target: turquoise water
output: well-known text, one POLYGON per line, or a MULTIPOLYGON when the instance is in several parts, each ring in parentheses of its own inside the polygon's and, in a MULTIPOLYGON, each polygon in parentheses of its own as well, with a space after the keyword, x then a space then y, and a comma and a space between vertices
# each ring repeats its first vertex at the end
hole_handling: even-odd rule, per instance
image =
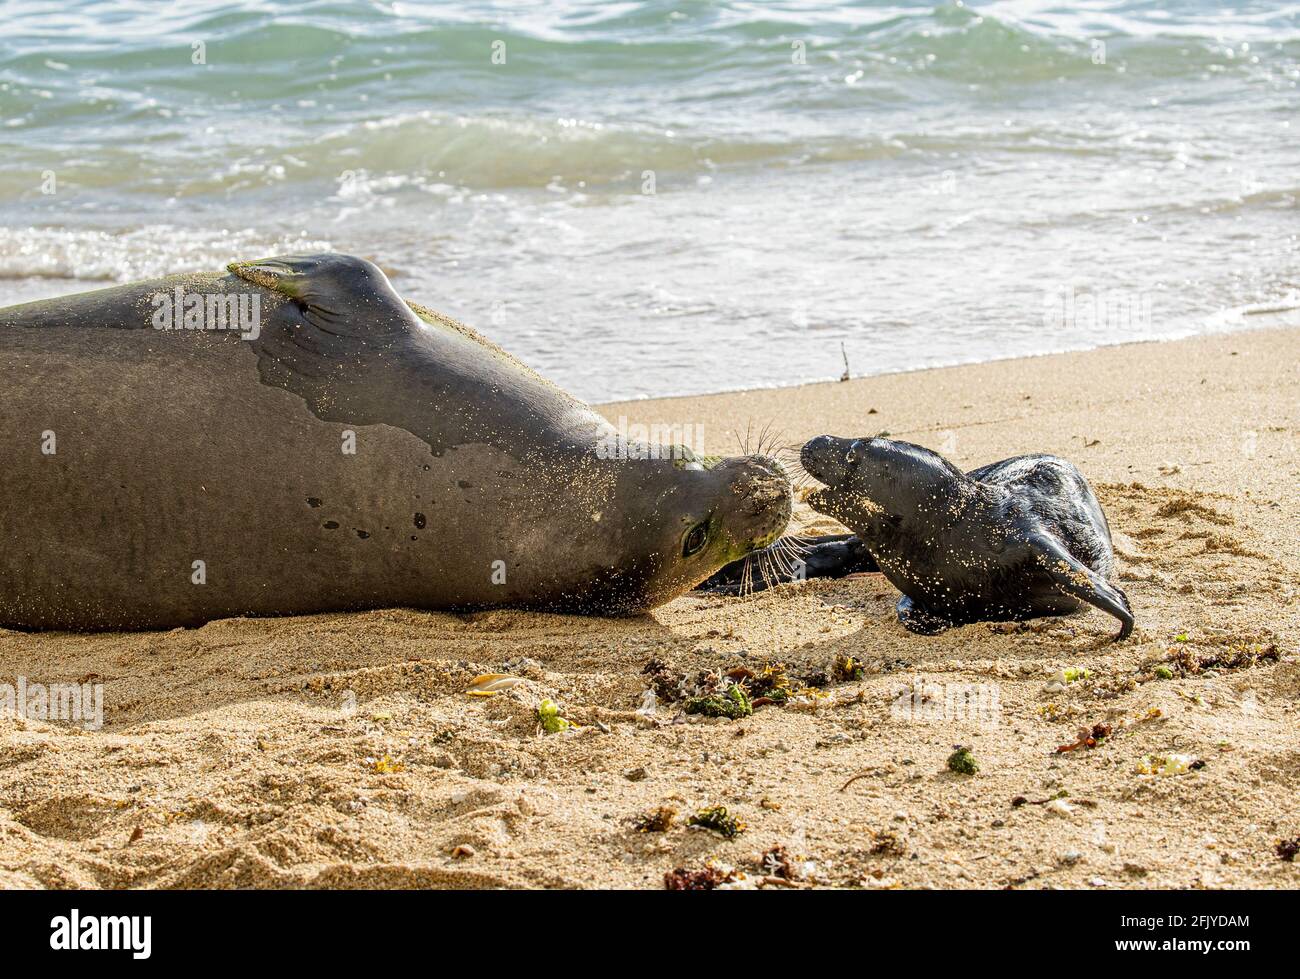
POLYGON ((573 392, 593 400, 785 384, 840 376, 887 371, 1250 325, 1251 312, 1300 304, 1300 4, 1239 2, 753 3, 676 2, 419 4, 371 2, 6 2, 0 20, 0 304, 287 251, 326 248, 366 255, 387 268, 399 290, 475 325, 573 392))

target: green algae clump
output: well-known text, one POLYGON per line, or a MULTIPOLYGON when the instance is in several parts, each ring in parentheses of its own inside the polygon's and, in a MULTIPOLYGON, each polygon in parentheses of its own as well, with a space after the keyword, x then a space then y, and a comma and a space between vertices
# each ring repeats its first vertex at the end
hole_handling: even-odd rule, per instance
POLYGON ((726 717, 734 720, 753 715, 753 709, 748 696, 740 685, 734 684, 723 693, 716 693, 690 699, 686 702, 685 709, 686 714, 701 714, 712 717, 726 717))
POLYGON ((947 760, 947 766, 949 770, 961 775, 975 775, 980 769, 971 751, 966 747, 959 747, 947 760))

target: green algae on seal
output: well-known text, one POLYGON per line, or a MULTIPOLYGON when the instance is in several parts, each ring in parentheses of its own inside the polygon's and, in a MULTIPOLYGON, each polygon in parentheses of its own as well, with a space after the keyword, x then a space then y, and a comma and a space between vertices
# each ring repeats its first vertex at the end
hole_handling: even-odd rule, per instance
POLYGON ((625 615, 652 608, 691 588, 725 564, 777 539, 790 515, 791 490, 778 466, 761 456, 714 460, 602 452, 616 432, 601 416, 465 326, 400 298, 380 269, 358 258, 329 254, 237 263, 227 273, 179 276, 0 309, 0 376, 7 396, 0 431, 9 455, 1 473, 0 625, 28 629, 130 629, 184 626, 233 615, 274 615, 399 606, 433 609, 509 607, 625 615), (194 326, 164 330, 153 320, 157 295, 198 296, 215 307, 257 304, 257 331, 194 326))

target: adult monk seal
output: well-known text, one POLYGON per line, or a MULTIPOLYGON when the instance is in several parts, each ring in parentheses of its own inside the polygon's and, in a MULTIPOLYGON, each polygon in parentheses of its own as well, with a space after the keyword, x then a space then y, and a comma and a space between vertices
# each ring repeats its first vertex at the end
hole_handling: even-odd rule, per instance
POLYGON ((783 531, 790 512, 790 485, 774 462, 761 457, 704 460, 622 444, 607 421, 471 330, 439 314, 401 300, 380 268, 343 255, 314 255, 231 265, 228 273, 181 276, 0 309, 0 447, 0 625, 30 629, 139 629, 192 625, 225 616, 287 614, 397 606, 464 610, 503 606, 602 614, 630 614, 661 604, 783 531))
MULTIPOLYGON (((1006 459, 964 474, 937 453, 918 445, 881 438, 838 438, 822 435, 807 442, 799 453, 806 474, 826 485, 809 496, 807 503, 853 530, 856 541, 842 536, 802 540, 803 573, 780 577, 838 577, 849 573, 880 570, 903 594, 897 605, 898 620, 913 633, 935 634, 955 625, 979 621, 1015 620, 1074 612, 1087 602, 1120 620, 1119 640, 1130 636, 1135 620, 1126 595, 1107 580, 1116 570, 1108 522, 1087 480, 1072 463, 1052 455, 1035 454, 1006 459)), ((723 587, 736 577, 735 564, 714 576, 706 586, 723 587)), ((759 554, 745 560, 762 563, 759 554)))

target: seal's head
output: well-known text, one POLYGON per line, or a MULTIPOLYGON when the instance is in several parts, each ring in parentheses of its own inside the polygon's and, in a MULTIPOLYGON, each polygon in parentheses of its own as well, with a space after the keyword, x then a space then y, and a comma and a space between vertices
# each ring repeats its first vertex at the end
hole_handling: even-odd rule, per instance
POLYGON ((927 519, 951 514, 954 502, 963 499, 961 489, 971 482, 942 456, 919 445, 882 438, 840 438, 824 435, 812 439, 801 449, 800 460, 807 474, 827 485, 810 496, 808 502, 814 509, 833 517, 857 532, 887 519, 895 522, 927 519))
POLYGON ((599 529, 583 539, 603 549, 599 555, 585 555, 585 566, 578 574, 583 583, 581 601, 564 603, 581 611, 620 615, 644 611, 670 600, 711 576, 723 566, 775 541, 786 527, 792 511, 792 486, 780 466, 768 457, 701 458, 678 446, 672 458, 628 459, 607 468, 609 493, 600 509, 599 529))
POLYGON ((764 455, 705 461, 694 460, 678 468, 684 499, 691 502, 679 521, 685 529, 680 536, 680 556, 693 585, 703 580, 723 565, 774 542, 786 527, 792 512, 792 486, 778 463, 764 455))

